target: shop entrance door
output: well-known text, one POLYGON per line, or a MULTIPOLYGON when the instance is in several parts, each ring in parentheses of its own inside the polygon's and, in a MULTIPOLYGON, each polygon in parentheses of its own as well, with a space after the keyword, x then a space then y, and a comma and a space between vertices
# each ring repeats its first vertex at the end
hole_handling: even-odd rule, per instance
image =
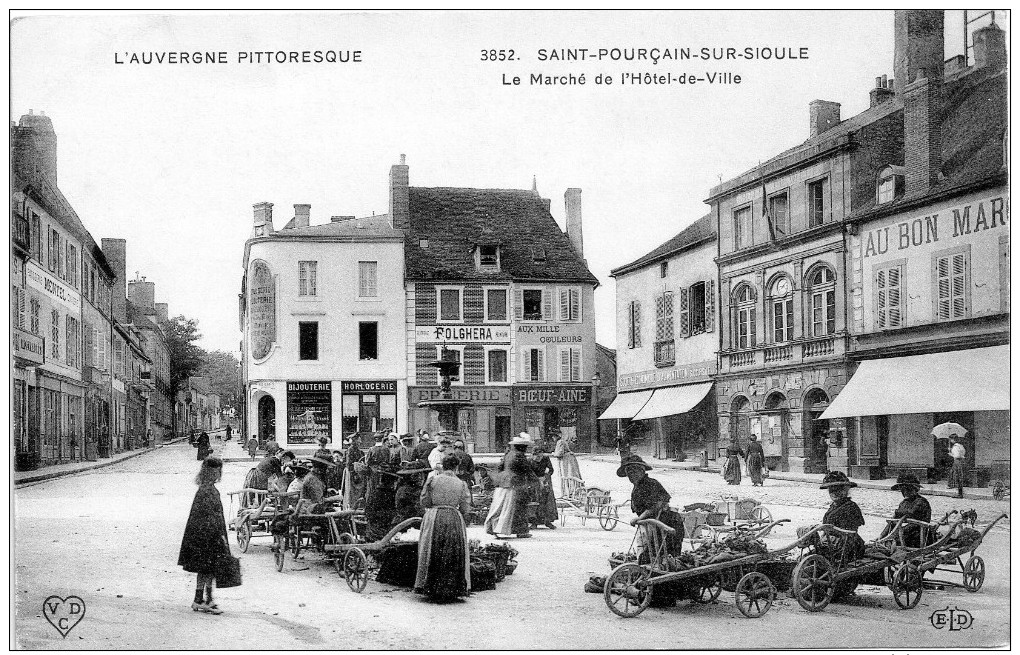
POLYGON ((803 469, 807 473, 826 473, 828 469, 828 453, 829 447, 826 440, 830 426, 828 420, 820 419, 821 415, 828 406, 828 396, 820 389, 814 389, 805 397, 804 406, 803 427, 805 460, 803 469))
POLYGON ((374 433, 380 430, 380 410, 377 395, 368 394, 361 396, 360 409, 360 430, 363 432, 370 431, 374 433))
POLYGON ((510 408, 506 407, 497 407, 495 410, 494 429, 495 435, 495 452, 501 452, 505 451, 511 438, 511 417, 510 408))
POLYGON ((264 443, 271 438, 275 438, 276 419, 275 414, 275 399, 271 396, 266 395, 259 399, 257 408, 258 422, 258 438, 260 443, 264 443))

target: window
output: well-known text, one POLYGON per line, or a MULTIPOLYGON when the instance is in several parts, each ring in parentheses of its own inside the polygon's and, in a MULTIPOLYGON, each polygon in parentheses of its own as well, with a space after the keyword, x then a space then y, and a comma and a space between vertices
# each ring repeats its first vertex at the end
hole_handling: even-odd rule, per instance
POLYGON ((551 302, 551 293, 549 290, 537 289, 520 289, 516 291, 516 298, 517 304, 515 312, 519 320, 534 321, 540 321, 547 317, 551 317, 552 313, 551 302))
POLYGON ((688 290, 689 316, 689 334, 693 336, 707 331, 706 312, 707 286, 705 282, 699 282, 692 285, 688 290))
POLYGON ((641 348, 640 312, 640 302, 635 300, 630 302, 628 308, 628 348, 641 348))
POLYGON ((935 277, 937 293, 936 310, 936 321, 953 320, 967 317, 969 313, 968 301, 969 291, 969 277, 968 254, 965 250, 935 257, 935 277))
POLYGON ((808 211, 809 227, 814 227, 822 225, 825 221, 826 217, 827 193, 827 178, 808 183, 808 211))
POLYGON ((90 278, 89 282, 90 292, 90 298, 94 304, 96 300, 97 288, 97 273, 95 267, 90 267, 90 278))
POLYGON ((299 296, 317 296, 317 261, 299 261, 299 296))
POLYGON ((656 341, 673 340, 673 293, 668 291, 656 297, 656 341))
POLYGON ((60 313, 56 310, 52 310, 51 315, 51 343, 50 354, 52 359, 59 362, 61 353, 60 350, 60 313))
POLYGON ((498 269, 499 265, 499 251, 498 246, 492 245, 481 245, 478 247, 479 267, 485 269, 498 269))
POLYGON ((532 257, 533 261, 537 263, 544 263, 547 258, 546 250, 542 247, 533 246, 531 247, 532 257))
POLYGON ((733 345, 739 349, 754 347, 756 343, 756 305, 756 294, 750 285, 745 283, 740 285, 735 292, 733 310, 734 317, 733 326, 733 345))
POLYGON ((378 322, 359 322, 359 360, 374 360, 378 359, 378 322))
POLYGON ((808 280, 810 304, 809 311, 811 326, 811 336, 818 337, 827 335, 835 332, 835 274, 828 266, 820 266, 810 274, 808 280))
POLYGON ((508 382, 508 351, 504 349, 492 349, 486 351, 486 383, 504 383, 508 382))
POLYGON ((56 274, 62 275, 62 254, 60 248, 60 234, 55 230, 49 227, 48 252, 48 267, 50 271, 56 274))
POLYGON ((772 284, 769 294, 769 303, 771 315, 774 343, 781 343, 792 340, 793 336, 793 289, 789 278, 781 275, 772 284))
POLYGON ((318 322, 299 322, 299 360, 318 360, 318 322))
POLYGON ((782 238, 790 234, 788 193, 779 193, 768 198, 768 211, 776 238, 782 238))
POLYGON ((66 243, 66 256, 65 279, 69 284, 76 288, 77 288, 77 256, 76 247, 70 243, 66 243))
POLYGON ((485 292, 484 300, 485 304, 485 320, 488 322, 506 322, 508 319, 508 311, 507 307, 508 293, 506 288, 487 288, 485 292))
POLYGON ((38 262, 43 263, 43 237, 41 227, 41 221, 39 215, 32 211, 30 220, 31 238, 31 254, 38 262))
POLYGON ((559 301, 559 321, 564 322, 579 322, 581 318, 581 309, 580 288, 571 287, 558 289, 559 301))
POLYGON ((881 204, 892 201, 895 197, 895 178, 890 167, 886 167, 880 174, 878 182, 877 195, 877 203, 881 204))
POLYGON ((438 288, 439 304, 438 320, 441 322, 457 322, 462 321, 463 312, 462 299, 462 293, 460 288, 438 288))
POLYGON ((374 298, 378 297, 378 281, 377 276, 378 266, 378 262, 374 261, 359 261, 358 281, 359 285, 358 295, 362 298, 374 298))
POLYGON ((660 278, 666 278, 668 275, 668 261, 664 261, 660 263, 660 278))
POLYGON ((876 321, 878 329, 886 329, 902 327, 903 323, 902 265, 898 265, 877 270, 875 275, 876 311, 876 321))
POLYGON ((523 349, 522 366, 522 380, 530 382, 540 382, 546 380, 544 356, 544 348, 540 347, 527 347, 523 349))
POLYGON ((741 249, 749 246, 753 243, 751 207, 749 206, 737 210, 733 212, 735 243, 735 249, 741 249))
MULTIPOLYGON (((451 375, 451 384, 463 384, 463 346, 446 346, 446 358, 457 362, 461 364, 457 371, 451 375)), ((436 351, 437 360, 442 360, 444 357, 444 346, 437 346, 436 351)), ((437 368, 437 384, 441 384, 441 377, 437 368)))
POLYGON ((582 380, 581 371, 581 347, 560 347, 559 352, 559 382, 579 382, 582 380))
POLYGON ((419 241, 419 246, 421 249, 425 249, 429 248, 429 242, 428 238, 420 238, 419 241))
POLYGON ((80 368, 80 348, 79 341, 80 335, 79 330, 80 326, 78 320, 70 316, 66 316, 66 363, 69 367, 80 368))
POLYGON ((114 372, 118 375, 122 376, 124 372, 124 342, 118 337, 114 337, 114 372))
POLYGON ((27 324, 26 291, 24 288, 12 285, 12 316, 15 326, 23 330, 26 329, 27 324))
POLYGON ((30 300, 30 330, 33 334, 40 335, 40 314, 41 304, 35 296, 32 296, 30 300))

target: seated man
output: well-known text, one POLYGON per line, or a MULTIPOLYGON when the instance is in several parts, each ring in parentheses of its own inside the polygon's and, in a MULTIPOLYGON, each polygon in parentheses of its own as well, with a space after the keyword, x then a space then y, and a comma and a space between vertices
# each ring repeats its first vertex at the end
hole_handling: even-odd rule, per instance
MULTIPOLYGON (((886 537, 901 518, 906 518, 927 523, 931 522, 931 507, 928 501, 918 494, 922 485, 916 475, 908 472, 899 475, 895 484, 890 488, 894 491, 901 491, 903 499, 894 513, 894 518, 889 520, 887 525, 880 537, 886 537)), ((923 526, 912 524, 904 524, 901 529, 903 545, 913 548, 922 547, 923 526)))
POLYGON ((291 466, 295 475, 295 479, 288 490, 289 492, 298 491, 298 499, 294 507, 288 513, 273 521, 270 532, 275 535, 286 534, 295 517, 308 514, 321 514, 325 509, 322 502, 324 494, 324 485, 318 477, 310 474, 312 466, 309 462, 300 459, 291 466))

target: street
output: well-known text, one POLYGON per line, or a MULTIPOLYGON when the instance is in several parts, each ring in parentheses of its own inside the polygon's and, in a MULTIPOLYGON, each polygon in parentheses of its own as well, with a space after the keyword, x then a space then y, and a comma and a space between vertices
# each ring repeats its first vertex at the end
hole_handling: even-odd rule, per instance
MULTIPOLYGON (((623 522, 611 533, 571 515, 557 531, 537 530, 532 539, 509 542, 520 551, 518 571, 495 588, 454 604, 433 604, 410 591, 370 581, 363 595, 352 593, 333 568, 313 553, 296 562, 288 555, 283 573, 275 571, 267 537, 256 537, 242 560, 244 586, 216 592, 222 616, 195 613, 189 608, 196 578, 176 565, 178 549, 194 491, 195 451, 183 442, 102 469, 15 489, 16 647, 30 649, 566 649, 866 647, 896 649, 927 647, 960 648, 1009 645, 1009 520, 992 530, 978 550, 988 567, 985 585, 976 595, 957 589, 925 592, 917 608, 900 611, 887 588, 863 586, 848 603, 832 604, 821 613, 808 613, 782 592, 768 615, 754 621, 737 612, 729 591, 709 606, 680 601, 674 609, 649 608, 637 618, 623 619, 610 613, 601 596, 582 592, 590 574, 609 575, 608 555, 628 549, 634 530, 623 522), (84 618, 63 639, 41 612, 44 598, 78 595, 88 607, 84 618), (974 620, 970 629, 935 629, 929 619, 934 611, 949 607, 968 611, 974 620)), ((795 526, 819 522, 828 500, 824 491, 803 483, 768 481, 763 489, 752 489, 745 478, 739 494, 762 499, 776 518, 792 518, 767 541, 778 547, 794 540, 795 526)), ((732 491, 717 474, 656 470, 650 473, 673 495, 673 506, 711 499, 732 491)), ((865 540, 875 537, 899 500, 898 494, 855 488, 851 493, 866 514, 865 540)), ((616 503, 629 498, 629 482, 615 476, 615 465, 581 458, 581 471, 588 485, 609 489, 616 503)), ((981 525, 1009 508, 1009 502, 960 500, 938 496, 930 499, 935 517, 953 508, 976 508, 981 525)), ((219 489, 229 513, 227 491, 239 488, 251 462, 227 462, 219 489)), ((227 457, 242 457, 239 444, 213 445, 227 457)), ((487 541, 481 526, 470 526, 469 537, 487 541)))

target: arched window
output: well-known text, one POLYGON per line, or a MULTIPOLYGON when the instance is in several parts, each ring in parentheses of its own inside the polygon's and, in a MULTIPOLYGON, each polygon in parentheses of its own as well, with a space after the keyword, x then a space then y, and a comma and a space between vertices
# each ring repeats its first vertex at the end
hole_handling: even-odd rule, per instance
POLYGON ((737 287, 733 295, 733 346, 739 349, 754 347, 756 343, 755 331, 756 327, 756 294, 751 284, 743 283, 737 287))
POLYGON ((893 201, 896 197, 902 193, 904 186, 904 172, 903 167, 890 165, 885 167, 880 170, 877 178, 876 191, 876 200, 878 204, 882 204, 893 201))
POLYGON ((818 337, 827 335, 835 332, 835 275, 830 267, 822 265, 810 270, 807 280, 809 299, 810 330, 811 336, 818 337))
POLYGON ((782 343, 793 339, 793 286, 789 277, 784 275, 776 278, 771 285, 769 289, 768 307, 772 330, 773 342, 782 343))

